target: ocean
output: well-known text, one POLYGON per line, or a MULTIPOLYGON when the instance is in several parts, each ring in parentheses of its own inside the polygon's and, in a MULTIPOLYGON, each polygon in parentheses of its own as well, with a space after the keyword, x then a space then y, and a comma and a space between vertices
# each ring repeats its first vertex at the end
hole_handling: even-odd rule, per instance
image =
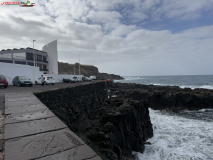
MULTIPOLYGON (((204 109, 197 111, 189 111, 185 110, 179 113, 174 113, 163 111, 149 109, 151 121, 153 125, 154 136, 147 141, 152 143, 145 146, 144 154, 133 152, 133 154, 137 156, 138 160, 213 160, 213 109, 204 109)), ((200 88, 213 89, 213 75, 205 75, 199 76, 194 76, 133 76, 126 76, 124 80, 117 80, 114 82, 130 83, 145 84, 162 85, 179 86, 182 88, 200 88)))

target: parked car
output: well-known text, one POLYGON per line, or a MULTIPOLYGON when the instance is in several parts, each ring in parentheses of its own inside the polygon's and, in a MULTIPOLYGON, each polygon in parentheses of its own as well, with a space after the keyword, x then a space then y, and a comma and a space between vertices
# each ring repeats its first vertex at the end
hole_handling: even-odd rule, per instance
POLYGON ((75 83, 75 80, 71 78, 63 78, 63 82, 66 83, 75 83))
POLYGON ((79 82, 79 79, 77 77, 73 77, 73 79, 76 81, 74 82, 79 82))
POLYGON ((92 80, 88 77, 82 77, 82 80, 85 81, 90 81, 92 80))
POLYGON ((5 76, 1 75, 0 76, 0 86, 4 86, 4 88, 7 88, 8 86, 8 82, 5 76))
POLYGON ((94 80, 95 78, 96 80, 96 76, 90 76, 90 79, 94 80))
MULTIPOLYGON (((55 79, 53 79, 53 77, 44 76, 45 80, 44 78, 44 83, 45 85, 50 84, 54 85, 55 83, 55 79)), ((36 84, 42 84, 41 79, 41 77, 37 79, 39 80, 36 81, 36 84)))
POLYGON ((32 81, 27 77, 25 76, 16 76, 13 80, 12 82, 13 86, 17 86, 16 85, 20 87, 20 86, 24 86, 29 85, 31 88, 33 85, 32 81))
POLYGON ((78 80, 80 82, 82 82, 82 78, 79 77, 78 80))

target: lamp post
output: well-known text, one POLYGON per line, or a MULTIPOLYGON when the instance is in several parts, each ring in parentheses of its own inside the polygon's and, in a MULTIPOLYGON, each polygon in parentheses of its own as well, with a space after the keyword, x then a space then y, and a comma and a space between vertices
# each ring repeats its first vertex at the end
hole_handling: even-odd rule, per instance
POLYGON ((75 74, 75 62, 74 64, 74 76, 75 74))
POLYGON ((79 56, 79 76, 80 74, 80 54, 79 56))
POLYGON ((34 48, 34 41, 36 40, 33 40, 33 54, 34 66, 34 85, 35 83, 35 61, 34 48))

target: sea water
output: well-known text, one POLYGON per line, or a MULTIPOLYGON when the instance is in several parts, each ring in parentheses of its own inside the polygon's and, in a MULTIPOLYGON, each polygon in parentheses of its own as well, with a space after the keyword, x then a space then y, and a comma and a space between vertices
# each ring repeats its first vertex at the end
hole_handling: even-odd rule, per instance
POLYGON ((145 84, 162 85, 179 86, 182 88, 188 87, 193 89, 196 88, 200 88, 213 89, 213 75, 205 75, 199 76, 195 75, 192 75, 188 76, 127 76, 123 77, 126 79, 122 80, 118 80, 114 82, 130 83, 145 84))
MULTIPOLYGON (((153 125, 154 136, 147 141, 152 143, 149 145, 145 145, 145 149, 143 154, 134 152, 132 153, 137 156, 138 160, 213 160, 213 109, 204 109, 197 111, 187 111, 187 110, 176 113, 169 112, 149 109, 151 121, 153 125)), ((118 82, 128 83, 149 84, 179 86, 183 88, 188 87, 193 88, 202 88, 213 89, 213 76, 157 76, 143 77, 139 76, 135 77, 127 76, 129 77, 123 77, 126 79, 118 82)))

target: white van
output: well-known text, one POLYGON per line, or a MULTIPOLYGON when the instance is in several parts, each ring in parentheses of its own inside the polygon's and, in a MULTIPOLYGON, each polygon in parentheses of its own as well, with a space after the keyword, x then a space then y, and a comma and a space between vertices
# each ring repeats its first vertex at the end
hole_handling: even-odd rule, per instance
MULTIPOLYGON (((52 78, 54 77, 44 76, 45 80, 44 78, 44 83, 45 85, 50 84, 54 85, 55 83, 55 79, 52 78)), ((41 79, 42 78, 38 78, 36 82, 36 84, 42 84, 41 79)))
POLYGON ((95 80, 96 78, 96 76, 90 76, 90 79, 95 80))

